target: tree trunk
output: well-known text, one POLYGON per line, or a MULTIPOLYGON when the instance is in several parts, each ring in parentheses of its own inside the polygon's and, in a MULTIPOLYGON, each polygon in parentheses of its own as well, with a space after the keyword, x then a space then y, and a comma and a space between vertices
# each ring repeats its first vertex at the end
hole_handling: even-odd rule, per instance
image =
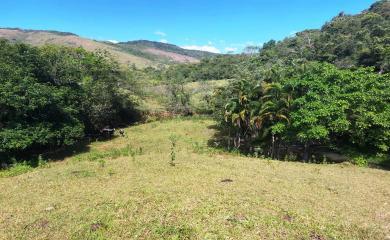
POLYGON ((303 161, 306 162, 308 161, 309 157, 309 146, 308 142, 305 142, 304 149, 303 161))
POLYGON ((234 139, 234 145, 236 148, 240 148, 241 142, 241 140, 240 133, 237 133, 234 139))
POLYGON ((279 140, 278 144, 276 152, 277 152, 276 155, 277 160, 280 160, 280 153, 281 143, 279 140))
POLYGON ((229 127, 229 130, 228 137, 229 135, 228 140, 228 150, 232 149, 231 148, 231 137, 232 139, 231 135, 231 131, 229 127))
POLYGON ((272 141, 271 154, 271 158, 274 159, 275 155, 275 136, 276 135, 272 134, 272 141))

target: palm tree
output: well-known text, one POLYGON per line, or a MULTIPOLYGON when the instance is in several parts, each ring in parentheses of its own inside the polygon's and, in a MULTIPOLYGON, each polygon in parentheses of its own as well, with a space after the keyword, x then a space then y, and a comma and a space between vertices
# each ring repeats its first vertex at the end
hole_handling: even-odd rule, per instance
POLYGON ((254 85, 252 81, 242 80, 237 82, 233 89, 237 89, 237 96, 231 98, 225 106, 225 122, 230 120, 232 124, 236 129, 234 140, 234 145, 236 148, 240 148, 242 141, 246 141, 251 135, 251 121, 250 117, 253 104, 258 99, 261 92, 258 85, 254 85))
POLYGON ((257 84, 252 81, 242 80, 235 83, 234 89, 236 89, 236 96, 232 97, 225 106, 225 122, 231 122, 233 129, 235 129, 234 144, 235 148, 240 148, 243 141, 248 142, 248 140, 259 139, 270 139, 272 143, 268 154, 272 157, 275 157, 276 144, 279 140, 273 128, 278 123, 290 124, 289 113, 292 101, 291 95, 284 89, 280 83, 265 83, 257 84))
POLYGON ((289 113, 292 101, 291 95, 285 91, 280 83, 276 83, 266 84, 266 83, 262 85, 263 95, 260 102, 252 105, 253 107, 251 111, 251 124, 258 130, 263 132, 263 136, 268 135, 270 131, 272 133, 271 140, 271 146, 269 154, 271 157, 275 157, 275 150, 277 138, 274 131, 272 131, 272 127, 276 124, 281 122, 290 123, 289 117, 289 113))

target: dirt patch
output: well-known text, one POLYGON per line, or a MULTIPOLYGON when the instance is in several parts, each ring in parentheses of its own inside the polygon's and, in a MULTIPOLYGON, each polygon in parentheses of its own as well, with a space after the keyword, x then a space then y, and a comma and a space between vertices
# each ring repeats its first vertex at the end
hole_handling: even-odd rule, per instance
POLYGON ((97 223, 91 224, 90 229, 92 232, 98 231, 100 229, 106 228, 106 225, 102 223, 98 222, 97 223))
POLYGON ((292 222, 294 218, 291 216, 287 214, 288 215, 284 215, 282 219, 285 221, 290 222, 292 222))
POLYGON ((234 181, 231 179, 224 179, 220 181, 223 183, 230 183, 234 181))
POLYGON ((325 238, 315 233, 313 233, 310 235, 310 239, 313 240, 325 240, 325 238))

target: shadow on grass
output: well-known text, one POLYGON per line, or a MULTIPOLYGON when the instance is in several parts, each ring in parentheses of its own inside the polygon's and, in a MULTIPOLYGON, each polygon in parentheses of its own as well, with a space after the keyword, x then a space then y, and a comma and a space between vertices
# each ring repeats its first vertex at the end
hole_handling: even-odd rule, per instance
POLYGON ((370 167, 384 170, 390 171, 390 156, 388 156, 387 159, 385 159, 371 163, 369 163, 369 165, 370 167))
POLYGON ((1 162, 0 171, 0 176, 2 175, 1 172, 9 172, 9 174, 4 174, 13 176, 18 174, 14 174, 13 172, 17 173, 21 173, 26 172, 34 168, 40 167, 44 165, 49 162, 61 161, 68 157, 81 153, 88 152, 90 149, 88 140, 83 140, 71 146, 68 146, 57 149, 53 151, 45 151, 47 152, 37 150, 33 152, 21 153, 16 156, 9 157, 5 157, 1 162))
POLYGON ((54 151, 48 152, 41 154, 42 158, 47 161, 50 162, 57 161, 61 161, 67 158, 81 153, 88 152, 90 149, 89 145, 90 141, 87 139, 79 142, 74 145, 70 146, 63 147, 54 151))
POLYGON ((207 143, 208 147, 210 147, 220 151, 232 153, 236 154, 238 153, 245 154, 245 152, 238 149, 234 148, 233 143, 227 132, 222 129, 219 125, 215 124, 207 126, 208 129, 216 130, 213 135, 208 141, 207 143))
POLYGON ((80 154, 85 153, 90 151, 90 144, 93 142, 104 142, 111 141, 119 136, 115 136, 107 137, 98 136, 94 137, 89 136, 80 141, 75 144, 70 146, 66 146, 52 151, 36 150, 32 152, 22 153, 16 156, 2 158, 0 162, 0 177, 9 176, 14 176, 22 174, 31 170, 38 167, 46 166, 48 162, 53 162, 62 161, 70 157, 80 154))
MULTIPOLYGON (((319 164, 327 163, 328 164, 335 164, 349 162, 354 162, 354 156, 361 156, 368 162, 363 166, 367 167, 390 171, 390 155, 376 156, 376 153, 371 152, 367 153, 368 152, 355 151, 350 154, 350 151, 344 151, 342 147, 338 150, 331 149, 327 146, 323 145, 311 146, 310 157, 306 163, 319 164), (326 155, 326 161, 323 160, 326 155)), ((208 126, 208 129, 216 130, 213 136, 208 141, 208 146, 217 150, 220 151, 236 155, 240 155, 244 156, 264 158, 266 157, 259 154, 255 154, 247 148, 248 149, 239 149, 235 148, 232 138, 229 137, 229 133, 215 123, 214 125, 208 126)), ((306 162, 302 160, 304 146, 293 145, 288 148, 287 152, 283 153, 280 158, 275 160, 283 161, 306 162), (293 154, 293 158, 290 158, 290 154, 293 154)))
POLYGON ((113 140, 119 137, 118 135, 115 135, 107 137, 98 135, 93 136, 89 135, 82 140, 71 146, 69 146, 63 147, 54 151, 43 153, 40 155, 44 158, 42 159, 49 162, 62 161, 67 158, 72 156, 90 151, 90 144, 94 142, 108 142, 113 140))

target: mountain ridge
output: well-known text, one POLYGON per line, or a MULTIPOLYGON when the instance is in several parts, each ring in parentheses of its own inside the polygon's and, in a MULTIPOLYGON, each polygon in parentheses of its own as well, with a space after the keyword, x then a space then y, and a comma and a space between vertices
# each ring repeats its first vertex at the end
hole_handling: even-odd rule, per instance
POLYGON ((196 63, 205 58, 214 56, 217 54, 209 52, 183 49, 176 45, 172 44, 151 41, 149 40, 136 40, 124 42, 114 43, 107 41, 102 41, 86 38, 70 32, 64 32, 53 30, 42 30, 15 28, 0 27, 0 37, 8 40, 12 42, 20 42, 37 46, 48 44, 76 47, 82 47, 89 51, 95 51, 99 49, 105 50, 111 53, 116 60, 123 65, 135 65, 138 67, 155 67, 163 65, 170 65, 180 63, 196 63))

